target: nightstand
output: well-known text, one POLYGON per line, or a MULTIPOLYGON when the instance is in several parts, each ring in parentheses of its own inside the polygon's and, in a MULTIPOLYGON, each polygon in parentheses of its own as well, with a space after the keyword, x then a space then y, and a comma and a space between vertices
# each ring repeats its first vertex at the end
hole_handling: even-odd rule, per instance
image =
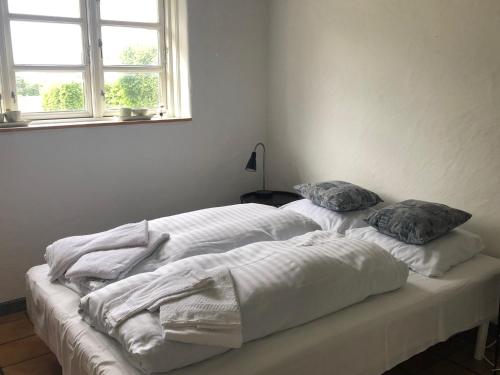
POLYGON ((244 194, 240 196, 240 203, 255 203, 279 207, 286 204, 303 198, 300 195, 295 193, 282 191, 272 191, 272 195, 262 195, 257 192, 252 192, 244 194))

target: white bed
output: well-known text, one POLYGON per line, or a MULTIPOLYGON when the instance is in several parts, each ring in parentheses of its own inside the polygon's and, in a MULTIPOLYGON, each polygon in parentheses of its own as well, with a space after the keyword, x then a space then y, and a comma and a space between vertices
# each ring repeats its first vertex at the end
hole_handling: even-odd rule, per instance
MULTIPOLYGON (((481 335, 484 339, 486 323, 496 315, 500 276, 500 260, 482 254, 450 270, 442 279, 431 279, 412 272, 406 285, 397 291, 369 298, 363 302, 304 325, 245 344, 241 349, 234 350, 202 362, 168 373, 174 375, 274 374, 331 374, 333 368, 337 374, 356 375, 371 375, 380 374, 434 344, 445 340, 453 334, 482 325, 481 335)), ((45 341, 57 356, 65 374, 140 374, 128 362, 118 344, 108 337, 95 331, 82 321, 77 311, 80 296, 62 285, 49 283, 47 276, 48 267, 43 265, 32 268, 27 274, 27 297, 28 311, 36 331, 45 341)))

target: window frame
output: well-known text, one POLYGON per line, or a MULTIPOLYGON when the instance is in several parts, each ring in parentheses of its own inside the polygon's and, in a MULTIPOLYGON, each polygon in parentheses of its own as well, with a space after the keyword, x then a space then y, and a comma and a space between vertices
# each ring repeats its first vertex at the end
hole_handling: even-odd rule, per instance
POLYGON ((100 0, 78 0, 80 11, 80 18, 53 16, 30 15, 9 13, 7 0, 0 0, 0 21, 3 25, 0 29, 0 62, 0 100, 3 104, 3 109, 17 110, 17 98, 15 76, 17 72, 28 71, 81 72, 83 78, 85 103, 87 107, 85 111, 37 112, 23 113, 22 120, 81 119, 100 119, 118 114, 118 110, 106 110, 104 86, 104 72, 132 72, 159 73, 159 104, 165 106, 167 118, 172 118, 180 114, 180 98, 174 100, 176 83, 174 81, 181 78, 177 73, 181 70, 174 63, 176 59, 171 51, 178 50, 173 48, 174 43, 179 42, 178 27, 178 0, 157 0, 158 12, 158 22, 143 22, 108 20, 100 19, 100 0), (83 60, 81 65, 58 65, 14 64, 12 42, 9 23, 14 20, 57 23, 62 24, 77 24, 81 26, 83 60), (135 27, 145 29, 156 30, 158 34, 158 50, 159 56, 158 65, 139 66, 135 65, 104 65, 102 52, 106 47, 102 42, 102 33, 100 29, 104 26, 135 27))

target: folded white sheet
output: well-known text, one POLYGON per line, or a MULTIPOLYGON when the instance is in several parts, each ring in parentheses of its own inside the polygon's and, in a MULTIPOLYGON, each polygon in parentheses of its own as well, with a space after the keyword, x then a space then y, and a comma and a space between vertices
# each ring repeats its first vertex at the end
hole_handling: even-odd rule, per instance
POLYGON ((88 235, 67 237, 59 240, 48 246, 45 254, 45 258, 50 268, 49 276, 51 281, 54 281, 61 277, 79 258, 91 252, 132 247, 144 246, 148 244, 149 237, 147 220, 136 223, 127 224, 102 232, 88 235))
POLYGON ((135 265, 150 255, 163 243, 169 239, 169 234, 153 231, 149 231, 149 241, 146 246, 125 248, 102 251, 95 251, 84 255, 79 259, 69 268, 65 274, 66 278, 75 283, 84 283, 86 278, 91 278, 107 280, 116 280, 121 278, 127 274, 135 265))
MULTIPOLYGON (((208 254, 187 258, 167 265, 154 272, 140 274, 127 278, 96 291, 82 298, 80 305, 82 317, 93 327, 114 337, 123 347, 136 366, 148 373, 164 372, 193 363, 224 352, 228 348, 208 345, 188 345, 183 343, 195 337, 187 328, 181 342, 177 342, 179 336, 169 336, 162 326, 159 314, 136 310, 119 324, 108 315, 117 305, 109 301, 117 301, 130 290, 137 288, 146 288, 156 280, 178 272, 182 269, 202 269, 209 273, 220 266, 230 269, 241 312, 243 342, 254 340, 310 321, 358 302, 371 295, 387 292, 402 287, 408 276, 408 267, 375 244, 338 237, 337 233, 316 231, 285 241, 275 241, 255 243, 221 254, 208 254)), ((197 330, 198 340, 202 330, 197 330)))
POLYGON ((110 298, 106 303, 108 326, 112 329, 139 312, 146 310, 153 312, 158 310, 161 304, 165 303, 173 299, 178 299, 197 292, 206 289, 213 280, 208 273, 198 267, 191 269, 181 268, 169 274, 160 276, 148 283, 134 287, 119 295, 114 298, 110 298))
POLYGON ((232 278, 229 269, 221 267, 209 272, 212 282, 208 288, 183 298, 175 299, 161 305, 159 317, 167 339, 180 342, 204 345, 232 348, 240 348, 243 342, 241 315, 232 278))

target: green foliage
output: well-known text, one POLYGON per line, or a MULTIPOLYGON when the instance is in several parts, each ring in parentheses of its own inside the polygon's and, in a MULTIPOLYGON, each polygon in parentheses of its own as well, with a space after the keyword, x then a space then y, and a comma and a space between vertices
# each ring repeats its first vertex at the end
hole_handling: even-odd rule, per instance
POLYGON ((51 86, 48 90, 42 93, 42 106, 45 112, 46 111, 80 110, 84 108, 84 98, 82 85, 76 82, 69 83, 65 83, 51 86))
POLYGON ((126 107, 143 107, 150 108, 155 107, 158 103, 158 77, 152 74, 140 73, 134 74, 130 73, 122 76, 116 81, 111 84, 106 85, 105 89, 106 95, 106 102, 108 106, 115 107, 125 106, 126 107))
MULTIPOLYGON (((109 107, 115 108, 124 106, 129 107, 141 107, 152 108, 157 106, 158 102, 158 95, 159 79, 157 74, 149 73, 126 73, 112 83, 105 85, 106 103, 109 107)), ((44 111, 59 111, 80 110, 84 108, 84 96, 81 84, 76 82, 52 85, 49 89, 42 93, 42 104, 44 111)), ((120 56, 121 63, 127 65, 153 65, 157 57, 157 48, 127 47, 120 56)), ((31 93, 31 97, 40 95, 40 85, 30 85, 24 82, 18 85, 18 94, 23 96, 27 92, 31 93), (23 93, 19 90, 22 86, 23 93)))
POLYGON ((125 106, 125 100, 126 102, 122 88, 118 83, 119 82, 115 82, 112 84, 106 84, 105 87, 105 100, 107 105, 114 108, 125 106))
POLYGON ((122 64, 131 65, 153 65, 157 57, 158 53, 156 48, 129 47, 121 53, 120 58, 122 64))
POLYGON ((27 82, 22 78, 17 77, 16 80, 16 84, 17 94, 20 96, 38 96, 40 95, 40 91, 41 85, 39 84, 32 84, 27 82))
MULTIPOLYGON (((130 73, 122 76, 114 82, 105 86, 106 100, 107 105, 111 107, 118 107, 122 106, 131 107, 143 107, 150 108, 155 107, 158 103, 158 92, 159 82, 157 74, 139 73, 130 73)), ((122 64, 131 65, 152 65, 157 57, 157 48, 152 48, 129 47, 123 51, 120 57, 122 64)))

